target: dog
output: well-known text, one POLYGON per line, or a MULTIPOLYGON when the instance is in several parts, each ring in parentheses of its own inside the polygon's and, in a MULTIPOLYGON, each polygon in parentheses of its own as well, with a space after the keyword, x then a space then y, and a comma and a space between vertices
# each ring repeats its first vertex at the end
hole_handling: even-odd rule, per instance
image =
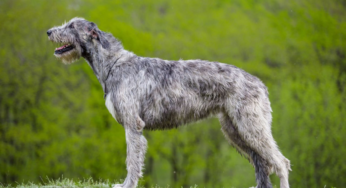
POLYGON ((217 62, 198 60, 185 60, 172 61, 138 56, 124 49, 120 41, 115 38, 112 34, 101 31, 96 24, 81 18, 74 18, 61 26, 53 27, 47 31, 48 39, 56 43, 62 43, 61 47, 55 49, 54 55, 65 63, 70 64, 82 57, 87 61, 102 86, 104 92, 105 104, 111 114, 125 129, 127 148, 127 177, 123 183, 114 185, 114 188, 136 188, 142 173, 147 145, 147 141, 143 135, 143 130, 158 130, 169 129, 215 115, 220 119, 221 129, 226 138, 240 153, 246 157, 255 168, 257 188, 272 188, 269 175, 275 172, 280 179, 280 188, 289 188, 288 178, 290 167, 290 162, 279 150, 271 132, 271 123, 272 119, 267 87, 256 77, 234 66, 217 62))

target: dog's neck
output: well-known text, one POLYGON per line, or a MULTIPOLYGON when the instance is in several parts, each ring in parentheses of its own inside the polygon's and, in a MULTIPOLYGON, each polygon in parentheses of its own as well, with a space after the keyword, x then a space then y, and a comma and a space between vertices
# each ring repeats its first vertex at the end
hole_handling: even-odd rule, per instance
POLYGON ((108 92, 107 87, 105 84, 108 78, 113 67, 119 62, 120 58, 124 57, 125 56, 130 53, 128 51, 122 48, 114 49, 110 49, 112 48, 105 49, 100 46, 97 48, 90 49, 84 50, 86 51, 82 53, 82 56, 87 62, 92 69, 97 78, 101 85, 105 94, 105 96, 108 92), (106 60, 102 58, 107 57, 107 60, 106 60))

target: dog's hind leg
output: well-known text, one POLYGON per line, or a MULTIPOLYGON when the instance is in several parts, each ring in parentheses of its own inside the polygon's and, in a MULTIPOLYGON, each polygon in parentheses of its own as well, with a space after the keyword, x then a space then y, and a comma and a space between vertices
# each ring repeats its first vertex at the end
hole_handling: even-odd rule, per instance
POLYGON ((237 149, 239 153, 249 160, 252 165, 254 166, 256 175, 257 188, 272 188, 272 185, 270 181, 269 174, 269 167, 267 162, 255 151, 249 147, 245 141, 243 141, 243 140, 239 134, 236 126, 234 126, 230 118, 226 115, 220 115, 220 122, 222 126, 222 129, 221 129, 224 134, 226 138, 230 143, 233 146, 237 149))
MULTIPOLYGON (((236 107, 231 110, 223 115, 223 131, 227 133, 226 136, 231 135, 230 137, 234 136, 234 132, 235 132, 240 141, 237 142, 243 142, 243 145, 252 151, 247 153, 250 159, 252 157, 259 159, 264 162, 261 164, 266 164, 267 168, 268 175, 274 172, 280 179, 280 188, 289 188, 288 178, 288 174, 290 169, 290 164, 289 160, 285 158, 279 150, 273 137, 271 131, 270 127, 271 121, 271 116, 269 102, 260 104, 258 101, 253 103, 249 103, 242 107, 237 109, 236 107)), ((232 139, 234 143, 235 139, 229 138, 232 139)), ((252 162, 255 162, 254 158, 252 162)), ((256 169, 256 164, 254 164, 254 165, 256 169)))
POLYGON ((233 119, 232 119, 234 124, 237 128, 238 132, 247 144, 261 156, 268 164, 271 168, 270 173, 275 172, 280 179, 280 188, 289 188, 288 178, 290 167, 290 161, 282 155, 272 135, 271 130, 271 116, 269 102, 266 103, 262 102, 254 102, 248 104, 242 108, 238 110, 233 119))

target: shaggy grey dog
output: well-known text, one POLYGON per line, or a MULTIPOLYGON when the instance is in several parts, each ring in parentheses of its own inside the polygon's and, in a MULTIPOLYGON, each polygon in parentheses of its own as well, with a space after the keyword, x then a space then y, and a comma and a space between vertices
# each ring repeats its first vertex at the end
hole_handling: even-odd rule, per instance
POLYGON ((127 152, 126 162, 128 174, 123 184, 116 184, 114 188, 135 188, 142 173, 147 144, 146 140, 142 133, 146 129, 150 130, 161 129, 169 129, 214 115, 219 117, 222 131, 229 142, 243 155, 248 158, 255 168, 257 185, 258 188, 272 188, 269 175, 274 172, 280 177, 280 188, 289 188, 288 175, 290 168, 290 162, 281 153, 272 136, 271 129, 271 110, 267 88, 258 78, 234 66, 220 63, 199 60, 171 61, 154 58, 140 57, 124 49, 119 41, 109 33, 102 32, 95 24, 80 18, 74 18, 61 26, 51 28, 47 32, 50 41, 64 44, 55 50, 54 55, 65 63, 71 63, 81 57, 85 58, 102 86, 106 105, 109 111, 116 120, 123 125, 126 134, 127 152))

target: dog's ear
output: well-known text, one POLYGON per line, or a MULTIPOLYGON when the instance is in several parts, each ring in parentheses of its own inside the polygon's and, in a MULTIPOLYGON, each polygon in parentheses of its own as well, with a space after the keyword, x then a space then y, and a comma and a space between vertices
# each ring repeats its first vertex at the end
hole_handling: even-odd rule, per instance
POLYGON ((98 38, 101 45, 104 49, 108 49, 110 44, 109 43, 107 39, 106 38, 105 33, 97 29, 96 33, 97 33, 98 38))
POLYGON ((98 40, 103 48, 106 49, 110 48, 109 47, 109 43, 106 38, 105 35, 105 33, 101 31, 97 28, 96 24, 95 24, 92 22, 90 22, 88 29, 90 36, 94 39, 98 40))

